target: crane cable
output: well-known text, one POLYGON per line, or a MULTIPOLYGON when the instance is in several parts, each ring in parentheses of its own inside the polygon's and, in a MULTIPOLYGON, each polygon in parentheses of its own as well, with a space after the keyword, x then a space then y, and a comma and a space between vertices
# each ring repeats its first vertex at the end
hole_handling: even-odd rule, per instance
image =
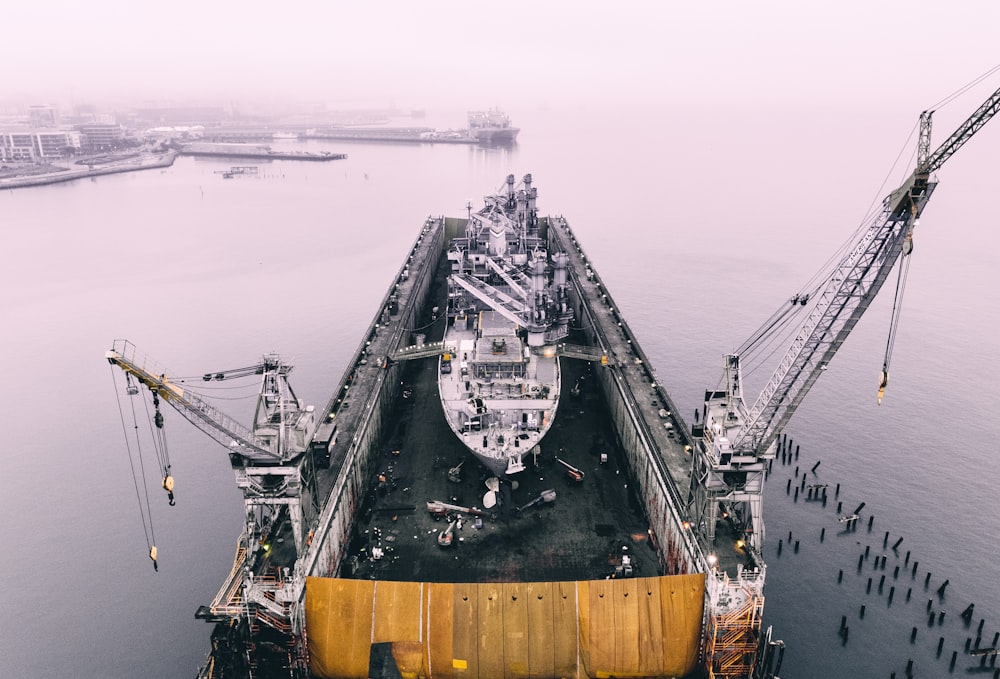
MULTIPOLYGON (((880 199, 892 175, 895 171, 919 127, 919 121, 911 129, 855 231, 844 241, 816 271, 801 289, 805 291, 797 294, 790 299, 790 304, 785 303, 734 352, 742 358, 749 359, 756 351, 765 352, 768 344, 775 345, 752 367, 748 366, 749 360, 744 361, 745 376, 751 375, 774 355, 780 347, 776 342, 779 330, 787 331, 789 322, 796 315, 789 312, 793 310, 802 311, 806 304, 817 297, 828 282, 847 253, 859 240, 877 216, 880 209, 880 199)), ((967 89, 984 78, 985 74, 962 90, 967 89)), ((911 153, 911 162, 916 153, 915 147, 911 153)), ((999 65, 992 70, 1000 69, 999 65)))
POLYGON ((984 73, 945 97, 926 110, 935 111, 945 106, 981 82, 1000 70, 1000 63, 993 67, 984 73))
MULTIPOLYGON (((171 474, 171 470, 164 426, 164 419, 159 407, 160 403, 158 394, 153 390, 152 399, 155 411, 151 420, 153 425, 151 429, 155 451, 159 465, 163 488, 167 491, 169 506, 175 506, 175 500, 173 491, 174 485, 174 480, 171 474)), ((144 401, 147 416, 149 420, 149 411, 148 402, 144 401)))
POLYGON ((909 270, 910 256, 912 252, 912 229, 910 229, 905 237, 901 259, 897 274, 897 281, 891 316, 890 328, 887 340, 885 355, 880 380, 877 399, 877 404, 881 404, 888 381, 888 371, 892 353, 897 334, 901 311, 902 301, 909 270))
POLYGON ((144 466, 141 453, 141 445, 138 433, 138 427, 134 405, 132 406, 133 426, 136 436, 137 451, 136 455, 139 459, 141 473, 137 474, 129 440, 128 432, 124 417, 124 412, 122 408, 113 366, 111 366, 111 374, 114 387, 128 456, 138 503, 149 555, 154 565, 154 570, 158 570, 157 558, 157 549, 155 545, 155 533, 150 508, 148 493, 148 488, 146 484, 144 466), (145 492, 145 505, 139 487, 139 479, 141 475, 142 485, 145 492))

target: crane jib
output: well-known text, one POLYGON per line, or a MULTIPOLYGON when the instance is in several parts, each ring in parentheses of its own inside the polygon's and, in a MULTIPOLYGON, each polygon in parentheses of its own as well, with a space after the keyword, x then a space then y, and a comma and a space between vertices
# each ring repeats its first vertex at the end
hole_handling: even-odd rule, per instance
MULTIPOLYGON (((912 232, 937 184, 930 176, 1000 110, 1000 88, 996 91, 931 155, 930 149, 931 112, 921 114, 917 169, 883 201, 881 211, 845 252, 815 293, 806 296, 813 305, 753 406, 748 409, 743 398, 739 355, 728 355, 725 371, 726 391, 706 391, 705 414, 695 457, 693 511, 709 545, 713 541, 719 505, 738 507, 742 515, 749 517, 742 523, 753 547, 759 549, 764 541, 761 476, 768 460, 774 457, 779 436, 799 405, 869 307, 898 260, 912 251, 912 232)), ((888 381, 887 370, 906 271, 900 271, 893 322, 879 386, 883 391, 888 381)), ((763 334, 752 339, 760 343, 763 334)))

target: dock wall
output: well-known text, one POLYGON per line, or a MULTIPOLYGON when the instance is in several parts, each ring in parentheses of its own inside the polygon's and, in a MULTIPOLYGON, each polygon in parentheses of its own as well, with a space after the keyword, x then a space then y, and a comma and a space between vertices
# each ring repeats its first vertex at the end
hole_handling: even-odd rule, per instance
POLYGON ((311 546, 301 561, 301 575, 327 577, 336 575, 346 552, 358 507, 389 426, 389 415, 400 390, 400 378, 403 366, 385 359, 399 347, 409 343, 410 328, 417 327, 419 314, 425 305, 434 273, 443 250, 444 236, 443 219, 429 219, 411 249, 386 295, 337 391, 319 421, 329 420, 331 412, 342 425, 339 439, 333 451, 330 477, 334 479, 332 488, 318 488, 323 509, 316 521, 311 546), (390 300, 395 295, 399 308, 395 316, 389 313, 390 300))
POLYGON ((0 178, 0 189, 23 188, 61 183, 100 176, 160 168, 170 167, 178 156, 174 150, 160 155, 135 160, 131 159, 102 166, 96 166, 85 169, 68 169, 64 171, 35 175, 8 177, 0 178))
POLYGON ((631 473, 650 524, 651 533, 664 574, 699 573, 705 570, 705 558, 687 523, 686 496, 691 464, 683 451, 690 445, 686 427, 666 393, 655 381, 649 362, 572 233, 566 221, 560 217, 550 217, 549 222, 549 241, 570 255, 571 265, 569 269, 574 289, 572 300, 578 324, 583 326, 589 343, 602 349, 608 357, 608 366, 595 371, 608 404, 619 442, 627 456, 631 473), (640 405, 641 400, 655 399, 663 406, 660 410, 668 412, 677 438, 667 442, 660 420, 655 423, 659 431, 654 430, 640 405))

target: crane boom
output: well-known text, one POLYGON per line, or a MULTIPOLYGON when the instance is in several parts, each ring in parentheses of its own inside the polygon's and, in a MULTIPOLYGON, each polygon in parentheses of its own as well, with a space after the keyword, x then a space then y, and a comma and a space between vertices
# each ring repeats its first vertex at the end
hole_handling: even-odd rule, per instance
POLYGON ((138 357, 135 345, 126 340, 115 340, 113 348, 106 353, 107 360, 133 376, 142 384, 165 399, 184 417, 202 431, 232 452, 236 452, 248 458, 275 461, 281 458, 280 453, 269 448, 264 440, 257 436, 248 428, 189 391, 171 381, 166 372, 162 372, 144 357, 138 357))
POLYGON ((930 176, 1000 110, 1000 89, 996 90, 933 154, 929 154, 932 111, 921 113, 917 166, 904 182, 883 200, 881 211, 833 269, 808 316, 756 401, 748 409, 742 397, 740 356, 732 354, 726 356, 726 391, 707 391, 703 424, 695 429, 700 438, 697 454, 693 456, 692 500, 699 527, 709 543, 713 542, 720 504, 727 505, 738 518, 753 548, 759 549, 764 539, 762 500, 765 462, 774 457, 778 437, 808 392, 868 308, 898 260, 911 252, 912 232, 937 184, 930 176))
POLYGON ((301 550, 306 547, 305 526, 309 518, 305 513, 312 505, 310 493, 314 493, 311 457, 306 454, 315 430, 315 419, 313 406, 304 407, 294 394, 287 379, 292 367, 275 355, 266 355, 257 365, 224 372, 206 374, 204 380, 255 375, 263 376, 253 426, 249 428, 170 379, 167 372, 136 351, 135 345, 126 340, 116 340, 105 356, 111 365, 116 365, 169 403, 186 419, 227 449, 238 487, 243 491, 247 521, 242 541, 250 554, 265 543, 267 527, 278 511, 286 507, 291 520, 295 549, 301 550))
POLYGON ((929 174, 936 171, 984 125, 1000 111, 1000 89, 998 89, 929 157, 927 161, 918 168, 918 172, 929 174))
POLYGON ((858 322, 880 289, 901 253, 914 221, 919 217, 936 184, 932 182, 915 183, 886 200, 880 214, 857 244, 839 263, 812 311, 767 384, 749 411, 742 429, 734 438, 733 445, 736 450, 752 454, 767 450, 785 426, 808 391, 858 322))
MULTIPOLYGON (((732 442, 736 450, 751 453, 762 452, 771 446, 811 387, 867 309, 902 253, 904 246, 936 185, 929 177, 1000 110, 999 88, 932 154, 919 164, 906 181, 883 201, 883 209, 862 237, 838 264, 814 308, 765 387, 745 418, 743 427, 732 442)), ((931 111, 921 114, 921 145, 929 146, 931 111)))

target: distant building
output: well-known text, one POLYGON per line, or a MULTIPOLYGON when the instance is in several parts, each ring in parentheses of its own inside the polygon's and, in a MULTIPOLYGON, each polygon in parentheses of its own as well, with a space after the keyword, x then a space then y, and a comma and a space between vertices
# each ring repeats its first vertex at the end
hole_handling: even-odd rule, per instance
POLYGON ((169 140, 178 139, 182 140, 197 139, 203 139, 205 128, 197 124, 196 126, 175 126, 177 127, 165 126, 155 127, 147 129, 144 134, 146 137, 150 137, 162 140, 169 140))
POLYGON ((85 150, 103 150, 119 146, 125 138, 125 130, 121 125, 109 123, 86 123, 77 125, 75 129, 81 136, 81 147, 85 150))
POLYGON ((32 162, 43 162, 63 158, 81 147, 81 136, 79 132, 68 130, 33 130, 29 131, 0 132, 0 160, 7 161, 32 162))
POLYGON ((29 107, 28 111, 29 117, 29 123, 32 128, 54 128, 58 127, 58 116, 55 108, 51 106, 39 105, 34 105, 29 107))
POLYGON ((0 135, 0 156, 5 162, 16 161, 34 161, 37 156, 32 134, 28 132, 19 133, 5 132, 0 135))

